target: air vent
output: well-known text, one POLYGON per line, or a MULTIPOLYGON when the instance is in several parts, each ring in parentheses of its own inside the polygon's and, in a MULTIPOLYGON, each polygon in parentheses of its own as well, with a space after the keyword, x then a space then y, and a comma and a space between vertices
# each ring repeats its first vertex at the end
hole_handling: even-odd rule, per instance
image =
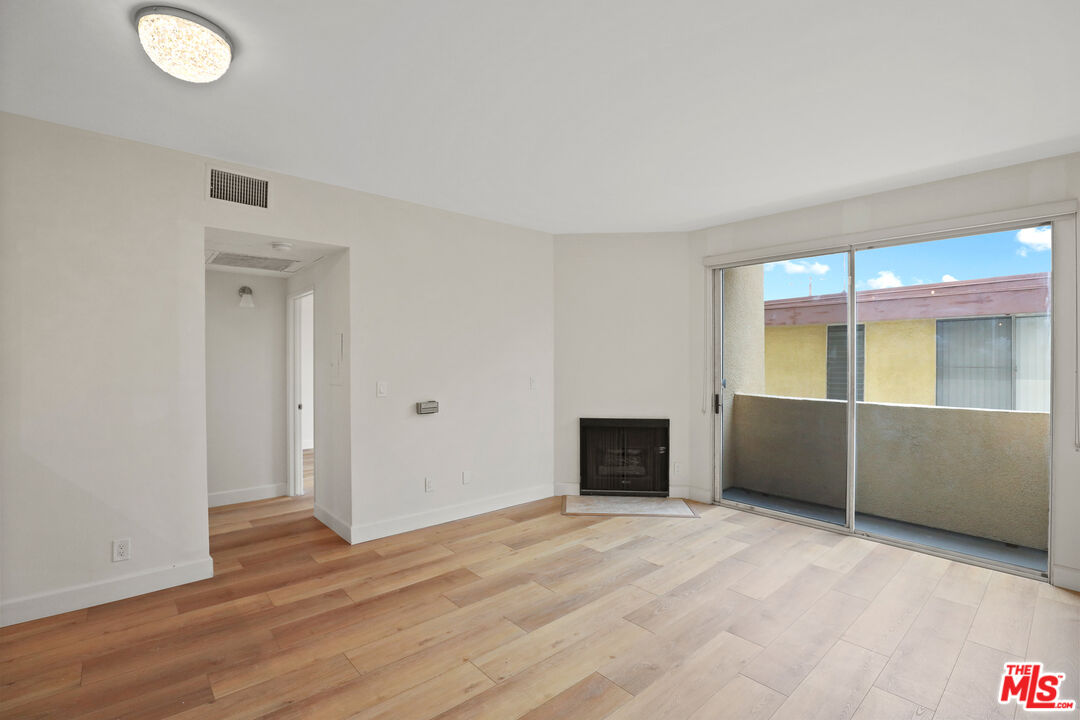
POLYGON ((286 272, 299 261, 293 259, 264 257, 232 253, 218 252, 207 264, 239 268, 286 272))
POLYGON ((268 196, 268 181, 217 169, 210 169, 210 197, 256 207, 266 208, 268 196))

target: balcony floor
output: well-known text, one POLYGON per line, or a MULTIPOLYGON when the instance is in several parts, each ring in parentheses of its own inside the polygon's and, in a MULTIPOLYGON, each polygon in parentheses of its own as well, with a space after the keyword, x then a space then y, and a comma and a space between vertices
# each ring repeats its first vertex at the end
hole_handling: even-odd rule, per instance
MULTIPOLYGON (((856 529, 879 536, 936 548, 1032 570, 1045 574, 1047 570, 1047 551, 1013 545, 998 541, 856 512, 856 529)), ((768 494, 742 488, 735 487, 723 490, 723 499, 787 513, 839 525, 845 524, 844 511, 840 509, 768 494)))

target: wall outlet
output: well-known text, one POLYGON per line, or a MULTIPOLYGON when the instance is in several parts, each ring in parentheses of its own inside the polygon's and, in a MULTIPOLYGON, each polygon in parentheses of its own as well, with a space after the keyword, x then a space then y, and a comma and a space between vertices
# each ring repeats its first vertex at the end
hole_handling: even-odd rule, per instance
POLYGON ((469 485, 472 480, 472 472, 468 470, 463 470, 462 472, 461 481, 463 485, 469 485))
POLYGON ((534 377, 530 377, 529 380, 529 389, 531 390, 535 390, 537 385, 536 378, 534 377))
POLYGON ((678 461, 673 464, 673 474, 677 476, 681 475, 681 465, 678 461))
POLYGON ((119 538, 112 541, 112 561, 115 562, 127 561, 133 558, 133 550, 131 538, 119 538))
POLYGON ((425 485, 425 492, 430 493, 434 492, 433 482, 432 482, 431 478, 425 477, 424 481, 425 485))

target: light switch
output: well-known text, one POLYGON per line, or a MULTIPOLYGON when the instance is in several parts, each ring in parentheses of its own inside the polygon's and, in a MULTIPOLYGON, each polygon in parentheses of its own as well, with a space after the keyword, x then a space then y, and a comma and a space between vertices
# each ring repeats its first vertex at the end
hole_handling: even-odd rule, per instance
POLYGON ((389 396, 390 390, 390 385, 388 381, 378 381, 377 384, 376 393, 377 397, 385 397, 389 396))

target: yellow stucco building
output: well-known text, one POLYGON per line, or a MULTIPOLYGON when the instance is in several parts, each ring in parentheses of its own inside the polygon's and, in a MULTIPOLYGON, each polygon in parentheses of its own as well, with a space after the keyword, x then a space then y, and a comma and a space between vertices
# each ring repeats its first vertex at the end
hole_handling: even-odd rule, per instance
MULTIPOLYGON (((862 369, 859 399, 868 402, 1048 410, 1049 368, 1049 278, 1046 273, 885 289, 858 292, 857 358, 862 369), (997 384, 982 396, 958 400, 955 389, 971 378, 988 387, 992 377, 997 384)), ((847 294, 838 294, 765 301, 765 393, 769 395, 818 399, 846 397, 847 337, 847 294)))
MULTIPOLYGON (((933 405, 936 401, 936 319, 914 319, 865 323, 864 401, 875 402, 933 405)), ((828 324, 786 326, 765 326, 765 362, 766 394, 808 398, 827 398, 827 350, 828 324)))

